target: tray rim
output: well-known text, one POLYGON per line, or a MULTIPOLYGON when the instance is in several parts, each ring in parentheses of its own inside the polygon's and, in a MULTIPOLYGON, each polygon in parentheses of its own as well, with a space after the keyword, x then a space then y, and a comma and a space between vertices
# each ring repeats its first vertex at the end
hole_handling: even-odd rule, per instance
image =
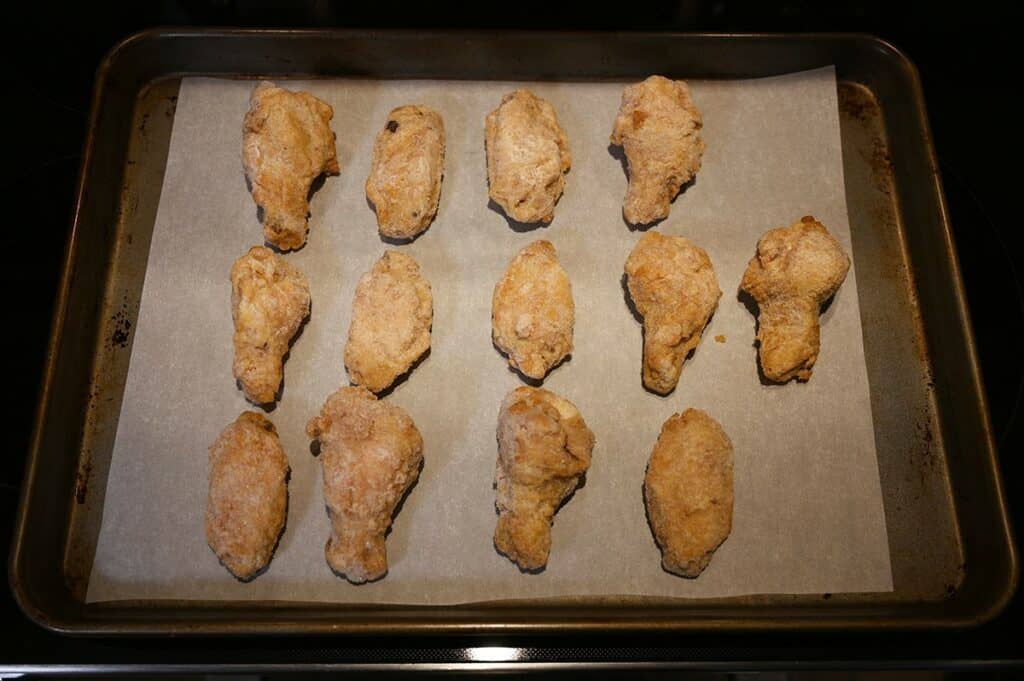
MULTIPOLYGON (((223 634, 344 634, 375 635, 386 634, 573 633, 605 631, 758 630, 837 630, 959 629, 981 625, 1001 613, 1013 597, 1019 581, 1019 561, 1001 473, 964 285, 918 70, 906 54, 886 40, 867 33, 780 32, 721 32, 476 30, 229 28, 155 27, 137 32, 116 43, 101 61, 94 82, 86 136, 79 165, 68 239, 65 246, 44 366, 9 558, 8 582, 18 606, 27 617, 52 632, 78 635, 223 634), (28 532, 28 509, 36 484, 50 398, 56 389, 56 359, 65 336, 71 281, 81 238, 80 222, 90 165, 95 153, 97 125, 110 83, 110 75, 134 44, 163 39, 244 38, 304 38, 333 39, 385 37, 441 38, 507 36, 520 38, 560 36, 588 40, 624 35, 634 39, 739 40, 773 43, 799 41, 824 43, 838 41, 876 48, 895 60, 909 81, 913 115, 921 129, 921 142, 931 168, 943 247, 950 255, 949 274, 953 292, 955 314, 962 322, 967 355, 963 359, 976 395, 983 436, 979 448, 994 477, 994 503, 1002 522, 999 539, 1006 545, 1009 576, 998 595, 976 611, 931 617, 903 613, 883 619, 873 619, 870 606, 854 606, 825 614, 803 605, 794 608, 808 612, 785 618, 754 620, 735 613, 689 621, 683 613, 656 620, 615 617, 607 606, 592 604, 574 608, 562 605, 545 608, 548 617, 530 620, 530 611, 536 612, 536 605, 503 607, 488 603, 441 606, 347 606, 347 610, 406 613, 415 618, 334 622, 271 614, 248 622, 208 620, 174 616, 147 621, 125 614, 119 619, 104 619, 102 613, 141 612, 124 602, 82 605, 95 616, 68 617, 47 611, 24 587, 23 540, 28 532), (459 614, 496 612, 498 616, 485 621, 457 620, 459 614), (417 617, 416 613, 451 614, 447 622, 417 617)), ((194 612, 246 607, 250 602, 209 605, 197 600, 194 612)), ((160 80, 187 76, 186 72, 167 71, 140 84, 137 94, 160 80)), ((743 606, 709 602, 708 609, 743 610, 743 606)), ((690 603, 661 605, 667 611, 694 606, 690 603)), ((134 602, 156 605, 182 601, 146 600, 134 602)), ((315 609, 337 609, 340 604, 322 604, 315 609)), ((298 611, 310 605, 284 602, 298 611)), ((295 70, 294 77, 311 75, 295 70)))

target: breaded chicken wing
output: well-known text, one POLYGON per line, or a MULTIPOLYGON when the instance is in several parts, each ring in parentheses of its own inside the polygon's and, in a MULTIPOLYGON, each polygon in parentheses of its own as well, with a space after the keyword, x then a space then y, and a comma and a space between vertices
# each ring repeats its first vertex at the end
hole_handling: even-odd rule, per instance
POLYGON ((323 493, 332 527, 332 531, 325 550, 327 561, 332 570, 356 585, 384 577, 388 569, 385 536, 399 502, 418 477, 422 461, 423 438, 405 410, 387 402, 379 401, 370 391, 360 387, 343 387, 329 397, 318 415, 307 424, 307 435, 319 441, 323 476, 323 493))
POLYGON ((253 403, 262 404, 273 402, 283 379, 283 357, 287 353, 290 342, 310 312, 310 293, 308 284, 303 273, 266 247, 258 246, 252 248, 233 264, 230 275, 232 290, 232 315, 235 327, 233 375, 239 382, 247 398, 253 403))
POLYGON ((514 257, 502 278, 495 287, 492 300, 492 333, 494 342, 502 352, 507 353, 509 364, 530 378, 540 379, 572 351, 575 307, 569 277, 559 263, 554 246, 548 241, 538 240, 528 245, 514 257))
POLYGON ((721 292, 713 266, 706 252, 683 237, 666 236, 650 230, 642 236, 625 262, 628 289, 634 304, 643 317, 644 337, 643 360, 643 382, 647 388, 664 396, 676 387, 684 361, 701 340, 702 332, 716 308, 721 292))
POLYGON ((499 515, 494 537, 495 548, 525 570, 536 570, 546 566, 551 546, 551 526, 555 512, 566 498, 576 489, 590 465, 594 438, 577 409, 572 403, 546 390, 523 386, 512 390, 502 402, 497 428, 498 456, 495 476, 496 504, 499 515))
POLYGON ((558 121, 552 105, 525 89, 518 89, 504 96, 499 107, 487 115, 485 123, 485 140, 490 198, 501 207, 510 218, 522 223, 550 223, 553 218, 555 205, 564 190, 564 175, 571 167, 571 157, 566 136, 558 121))
POLYGON ((292 92, 275 86, 269 82, 262 82, 252 91, 249 110, 245 117, 243 137, 243 163, 254 201, 263 211, 264 234, 267 242, 284 251, 300 248, 305 244, 308 231, 307 218, 309 211, 308 195, 313 181, 322 174, 339 173, 334 134, 328 126, 334 112, 329 105, 306 92, 292 92))
POLYGON ((286 521, 288 499, 287 484, 290 468, 274 426, 265 416, 248 410, 225 429, 209 449, 210 468, 208 498, 205 519, 205 531, 208 544, 226 568, 237 578, 243 581, 251 580, 269 564, 286 521))
POLYGON ((397 239, 411 239, 427 229, 437 212, 445 161, 445 132, 442 118, 436 111, 424 106, 402 106, 391 111, 386 124, 376 137, 371 171, 365 186, 367 199, 374 204, 380 235, 397 239))
POLYGON ((702 118, 693 101, 687 83, 655 75, 624 89, 620 108, 611 137, 611 144, 623 146, 629 168, 629 186, 623 205, 623 215, 630 224, 645 225, 667 217, 670 211, 670 204, 684 184, 692 180, 701 167, 701 159, 705 146, 701 136, 702 118))
POLYGON ((731 442, 721 426, 702 410, 688 409, 669 418, 664 424, 649 461, 644 482, 644 494, 649 522, 662 554, 662 564, 665 570, 685 577, 696 578, 706 568, 714 552, 731 532, 733 508, 733 450, 731 442))
POLYGON ((833 295, 844 281, 851 262, 839 243, 822 224, 809 215, 789 227, 769 230, 758 241, 756 253, 745 271, 740 287, 754 298, 759 308, 757 336, 760 364, 765 377, 772 381, 784 383, 794 378, 803 381, 809 380, 820 349, 820 333, 819 316, 821 305, 833 295))
POLYGON ((388 250, 375 264, 372 269, 361 277, 357 285, 353 303, 353 312, 345 352, 345 363, 353 383, 364 386, 376 394, 383 391, 411 367, 430 348, 433 305, 430 283, 421 275, 419 266, 413 258, 403 253, 388 250))

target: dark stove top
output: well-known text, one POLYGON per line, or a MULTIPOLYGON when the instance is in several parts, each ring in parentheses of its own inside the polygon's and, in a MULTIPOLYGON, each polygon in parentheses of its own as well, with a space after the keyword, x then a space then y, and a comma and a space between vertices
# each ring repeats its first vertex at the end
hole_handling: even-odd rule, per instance
MULTIPOLYGON (((7 371, 8 454, 0 464, 0 545, 8 546, 45 350, 89 103, 93 72, 107 49, 131 32, 156 25, 320 26, 485 27, 740 31, 864 31, 882 36, 906 51, 921 71, 969 302, 1010 504, 1016 527, 1024 527, 1024 493, 1022 405, 1024 389, 1024 240, 1020 226, 1017 113, 1013 79, 1005 75, 1020 41, 1013 30, 1024 11, 987 2, 925 12, 881 2, 789 3, 679 2, 651 8, 629 5, 634 14, 623 16, 621 6, 552 9, 554 3, 493 18, 478 8, 444 15, 431 2, 411 14, 397 7, 350 8, 351 3, 308 2, 277 10, 264 2, 163 2, 124 7, 117 16, 104 16, 89 2, 63 8, 42 4, 25 21, 9 24, 8 32, 24 38, 4 100, 23 121, 6 132, 15 138, 14 177, 4 204, 17 206, 0 231, 6 261, 0 269, 11 325, 3 335, 3 356, 13 369, 7 371)), ((475 660, 474 646, 510 646, 510 659, 539 661, 652 662, 723 669, 810 666, 963 666, 1024 660, 1024 651, 1011 632, 1024 630, 1024 599, 1019 596, 999 619, 974 631, 949 634, 712 635, 461 640, 219 639, 215 640, 79 639, 51 635, 25 619, 6 590, 0 591, 0 668, 48 665, 100 668, 108 666, 318 665, 366 663, 427 663, 447 665, 475 660)))

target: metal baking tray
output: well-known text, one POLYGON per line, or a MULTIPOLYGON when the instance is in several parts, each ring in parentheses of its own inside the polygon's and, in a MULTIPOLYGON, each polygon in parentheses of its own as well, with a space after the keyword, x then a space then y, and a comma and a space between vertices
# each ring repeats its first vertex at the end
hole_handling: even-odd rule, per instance
POLYGON ((512 633, 649 630, 956 628, 980 624, 1003 610, 1017 586, 1018 568, 970 324, 917 71, 904 55, 883 40, 861 35, 642 34, 349 31, 191 30, 160 29, 137 34, 115 47, 99 67, 68 245, 10 562, 10 585, 22 609, 37 623, 56 631, 80 634, 365 633, 369 634, 512 633), (828 66, 837 68, 845 178, 894 584, 893 593, 770 595, 696 600, 634 597, 559 599, 426 607, 254 602, 146 601, 85 605, 84 596, 98 534, 107 477, 181 76, 248 78, 333 77, 534 80, 638 80, 654 72, 681 78, 753 78, 828 66))

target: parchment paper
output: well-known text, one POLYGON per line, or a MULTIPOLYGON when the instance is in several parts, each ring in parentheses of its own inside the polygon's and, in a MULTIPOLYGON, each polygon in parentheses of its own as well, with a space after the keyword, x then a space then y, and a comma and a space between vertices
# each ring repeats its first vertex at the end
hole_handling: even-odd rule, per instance
POLYGON ((309 91, 333 105, 341 174, 327 179, 312 199, 310 240, 302 251, 284 256, 308 275, 313 314, 286 362, 284 396, 271 414, 292 467, 288 524, 269 571, 247 585, 233 580, 206 545, 203 530, 209 444, 248 405, 233 380, 229 271, 232 261, 263 238, 241 166, 241 127, 253 82, 188 78, 182 83, 105 499, 102 528, 88 591, 88 601, 147 598, 432 603, 575 595, 717 596, 762 593, 890 591, 892 587, 854 270, 823 317, 822 349, 810 383, 766 387, 759 382, 754 345, 755 318, 735 296, 742 272, 762 232, 813 213, 852 251, 845 200, 834 71, 826 69, 764 80, 691 83, 704 117, 707 148, 701 172, 656 230, 689 237, 708 251, 724 292, 717 311, 673 395, 660 399, 641 386, 641 328, 626 306, 621 280, 624 261, 640 234, 629 229, 620 215, 627 177, 608 145, 623 84, 536 83, 528 86, 553 104, 570 142, 574 162, 552 224, 524 234, 488 205, 483 133, 484 117, 515 84, 506 82, 318 81, 286 84, 309 91), (431 355, 387 398, 410 412, 425 439, 425 466, 387 541, 390 574, 377 583, 356 587, 332 575, 322 554, 329 529, 322 496, 319 465, 303 427, 329 394, 348 380, 342 358, 355 283, 387 247, 413 254, 432 284, 435 312, 431 355), (571 279, 576 305, 575 351, 543 384, 576 403, 597 439, 586 484, 555 518, 550 563, 541 575, 524 574, 493 549, 495 425, 502 396, 521 382, 491 344, 490 303, 494 285, 517 250, 538 238, 552 240, 571 279), (700 579, 687 580, 665 573, 645 518, 641 489, 646 462, 664 419, 692 405, 706 410, 723 425, 735 445, 735 510, 733 531, 700 579), (447 164, 438 216, 431 229, 409 246, 383 244, 364 194, 374 136, 392 108, 408 103, 425 103, 443 114, 447 135, 447 164))

